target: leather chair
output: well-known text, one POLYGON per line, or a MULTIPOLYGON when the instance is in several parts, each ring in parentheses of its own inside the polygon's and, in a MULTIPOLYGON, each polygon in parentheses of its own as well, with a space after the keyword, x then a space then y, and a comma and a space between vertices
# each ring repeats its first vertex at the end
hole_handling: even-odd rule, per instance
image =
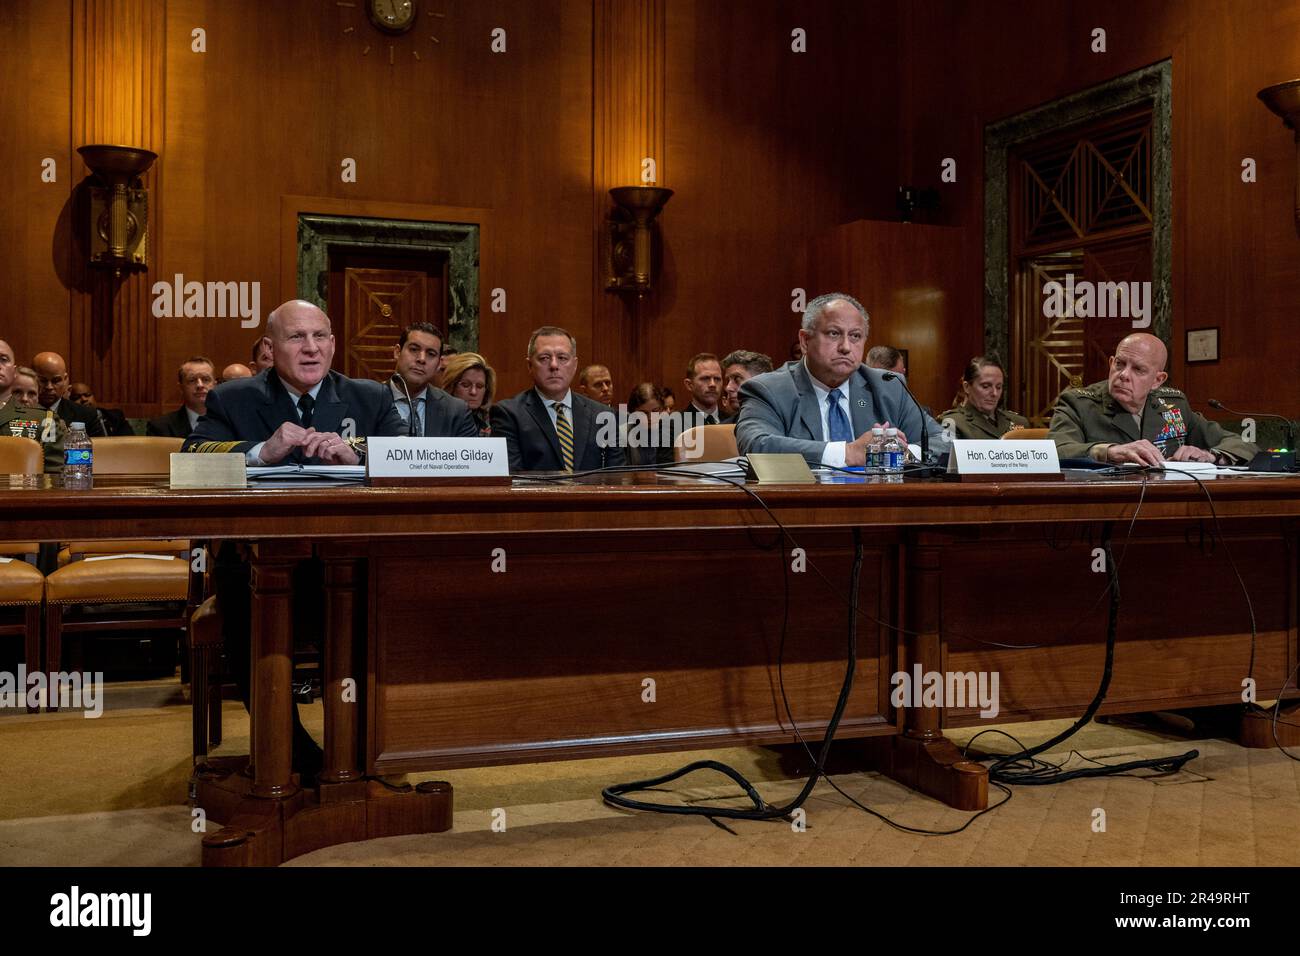
POLYGON ((44 473, 44 455, 40 443, 26 437, 0 436, 0 475, 8 474, 21 475, 37 475, 44 473))
POLYGON ((674 460, 678 462, 721 461, 738 456, 734 424, 718 425, 697 425, 685 430, 674 439, 674 460), (689 443, 695 445, 695 452, 688 455, 685 445, 689 443))
MULTIPOLYGON (((184 635, 192 606, 199 602, 198 582, 191 579, 190 540, 126 540, 69 542, 59 556, 59 567, 46 578, 46 641, 47 667, 57 670, 61 665, 63 635, 67 633, 114 630, 173 630, 184 635), (181 606, 180 610, 170 609, 161 616, 122 606, 159 603, 181 606), (68 611, 89 606, 116 606, 110 611, 82 612, 72 619, 68 611)), ((95 475, 165 475, 170 473, 170 453, 179 451, 182 439, 125 436, 92 439, 95 475)))
POLYGON ((1003 440, 1038 440, 1047 439, 1049 432, 1049 428, 1021 428, 1009 431, 1001 436, 1003 440))
MULTIPOLYGON (((41 654, 41 618, 44 601, 45 576, 32 564, 25 560, 27 555, 35 556, 39 550, 39 542, 0 542, 0 635, 22 634, 24 643, 24 662, 29 672, 43 669, 41 654)), ((43 449, 37 441, 23 437, 0 436, 0 475, 41 475, 44 469, 43 449)), ((37 707, 27 706, 30 712, 37 711, 37 707)), ((18 690, 25 695, 25 687, 18 690)))

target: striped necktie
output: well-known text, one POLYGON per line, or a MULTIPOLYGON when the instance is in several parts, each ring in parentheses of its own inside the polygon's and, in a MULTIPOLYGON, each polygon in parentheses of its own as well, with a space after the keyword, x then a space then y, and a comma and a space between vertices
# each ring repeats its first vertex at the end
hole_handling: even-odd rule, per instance
POLYGON ((564 467, 567 472, 574 472, 574 438, 571 424, 567 417, 565 406, 559 402, 554 402, 553 407, 556 412, 556 431, 559 442, 564 467))

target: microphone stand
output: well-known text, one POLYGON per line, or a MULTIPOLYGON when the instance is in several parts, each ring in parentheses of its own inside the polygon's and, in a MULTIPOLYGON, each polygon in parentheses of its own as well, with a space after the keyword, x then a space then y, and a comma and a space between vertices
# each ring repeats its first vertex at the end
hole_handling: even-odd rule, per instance
POLYGON ((892 371, 885 371, 882 377, 885 381, 898 380, 917 409, 920 417, 921 431, 919 442, 921 450, 921 463, 922 467, 914 472, 915 476, 919 478, 929 478, 934 476, 934 471, 929 460, 929 451, 928 428, 926 424, 926 412, 909 388, 904 377, 892 371))
POLYGON ((1249 464, 1249 470, 1260 472, 1297 472, 1296 459, 1296 442, 1294 426, 1290 418, 1272 413, 1245 413, 1229 408, 1215 399, 1209 399, 1208 404, 1215 409, 1245 418, 1269 418, 1279 420, 1284 423, 1287 448, 1284 452, 1272 452, 1262 449, 1249 464))
POLYGON ((1216 408, 1220 411, 1225 411, 1230 415, 1240 415, 1244 419, 1276 419, 1286 425, 1287 451, 1296 452, 1296 437, 1295 426, 1286 415, 1275 415, 1265 411, 1237 411, 1233 408, 1229 408, 1216 398, 1212 398, 1209 402, 1210 408, 1216 408))
POLYGON ((404 379, 400 374, 396 373, 391 377, 401 384, 403 391, 408 402, 409 415, 408 422, 408 437, 416 437, 416 425, 415 418, 417 410, 404 379))

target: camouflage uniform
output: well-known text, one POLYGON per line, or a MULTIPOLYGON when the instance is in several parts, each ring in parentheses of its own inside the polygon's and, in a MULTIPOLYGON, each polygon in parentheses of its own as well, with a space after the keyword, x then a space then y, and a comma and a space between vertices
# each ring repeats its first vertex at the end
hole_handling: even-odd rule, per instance
POLYGON ((1169 458, 1183 445, 1189 445, 1229 457, 1236 462, 1249 462, 1258 451, 1256 447, 1192 410, 1189 401, 1183 392, 1170 386, 1157 387, 1150 392, 1141 414, 1141 426, 1110 394, 1107 380, 1083 387, 1067 388, 1058 398, 1051 421, 1049 435, 1056 443, 1060 458, 1090 458, 1104 462, 1107 446, 1147 439, 1169 458))
POLYGON ((1007 432, 1017 426, 1028 427, 1028 419, 1013 412, 1008 412, 1000 407, 995 409, 994 418, 990 419, 968 402, 962 405, 944 412, 937 417, 941 424, 952 418, 954 424, 954 438, 968 440, 999 439, 1007 432))

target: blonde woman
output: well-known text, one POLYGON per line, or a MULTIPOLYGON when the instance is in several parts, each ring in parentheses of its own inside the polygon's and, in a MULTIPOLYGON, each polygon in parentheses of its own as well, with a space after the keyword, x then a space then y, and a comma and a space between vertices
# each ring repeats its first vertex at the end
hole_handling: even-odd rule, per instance
POLYGON ((493 369, 480 354, 471 352, 459 352, 448 358, 441 379, 443 389, 454 397, 465 401, 478 428, 480 436, 487 436, 491 433, 489 413, 492 400, 495 393, 496 377, 493 369))

